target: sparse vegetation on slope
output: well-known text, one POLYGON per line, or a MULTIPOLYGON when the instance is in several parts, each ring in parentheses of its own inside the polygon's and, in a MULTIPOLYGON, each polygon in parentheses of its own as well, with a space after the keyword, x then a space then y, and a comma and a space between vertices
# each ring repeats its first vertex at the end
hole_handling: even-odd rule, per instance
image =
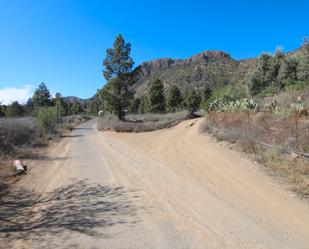
MULTIPOLYGON (((242 104, 242 101, 223 103, 219 101, 214 101, 209 105, 214 109, 209 112, 206 119, 205 130, 215 135, 218 139, 238 143, 245 152, 254 155, 255 160, 274 170, 286 179, 292 185, 293 189, 303 196, 309 196, 309 179, 308 175, 309 169, 308 153, 309 149, 309 141, 308 108, 305 103, 301 98, 295 96, 289 100, 284 96, 276 100, 262 101, 258 104, 254 102, 247 102, 252 108, 242 104)), ((308 88, 307 93, 303 93, 304 97, 309 96, 308 88)))

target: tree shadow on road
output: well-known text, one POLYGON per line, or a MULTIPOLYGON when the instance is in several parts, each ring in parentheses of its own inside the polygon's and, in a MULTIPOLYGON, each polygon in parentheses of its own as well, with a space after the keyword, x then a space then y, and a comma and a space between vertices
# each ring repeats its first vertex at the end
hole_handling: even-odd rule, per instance
POLYGON ((47 235, 57 235, 65 231, 73 231, 92 236, 104 236, 104 229, 119 224, 123 224, 131 226, 138 222, 136 214, 137 209, 135 204, 139 197, 134 190, 128 191, 121 187, 105 186, 97 184, 89 184, 86 179, 81 181, 72 181, 72 183, 66 186, 58 188, 51 192, 42 194, 26 189, 14 189, 8 193, 9 189, 3 188, 2 197, 0 194, 0 241, 3 239, 8 243, 18 239, 26 239, 31 236, 32 241, 38 239, 42 236, 47 235))

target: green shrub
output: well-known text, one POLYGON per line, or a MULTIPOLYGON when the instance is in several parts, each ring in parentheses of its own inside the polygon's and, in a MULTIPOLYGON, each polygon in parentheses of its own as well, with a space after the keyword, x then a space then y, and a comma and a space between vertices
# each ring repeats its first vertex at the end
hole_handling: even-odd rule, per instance
POLYGON ((58 113, 57 108, 53 107, 43 107, 38 110, 36 119, 38 131, 42 134, 47 134, 56 133, 56 129, 58 120, 58 113))
POLYGON ((281 90, 277 87, 273 85, 268 87, 267 87, 263 90, 257 94, 257 96, 266 97, 270 97, 275 95, 279 93, 280 91, 281 90))
POLYGON ((16 101, 15 100, 12 104, 7 107, 6 112, 6 116, 9 117, 18 117, 23 115, 24 113, 24 111, 22 105, 21 105, 16 101))
POLYGON ((188 93, 184 100, 186 109, 191 113, 189 114, 193 114, 193 112, 197 111, 200 105, 201 99, 200 95, 195 91, 193 90, 188 93))
POLYGON ((165 111, 165 103, 164 86, 161 80, 157 79, 150 84, 148 94, 149 94, 150 108, 152 113, 164 113, 165 111))
POLYGON ((291 81, 285 86, 285 90, 287 91, 291 90, 295 90, 298 91, 303 90, 309 86, 309 81, 291 81))
POLYGON ((167 100, 167 107, 169 111, 174 112, 177 110, 179 110, 181 107, 182 99, 182 95, 180 89, 175 85, 173 85, 169 90, 167 100))

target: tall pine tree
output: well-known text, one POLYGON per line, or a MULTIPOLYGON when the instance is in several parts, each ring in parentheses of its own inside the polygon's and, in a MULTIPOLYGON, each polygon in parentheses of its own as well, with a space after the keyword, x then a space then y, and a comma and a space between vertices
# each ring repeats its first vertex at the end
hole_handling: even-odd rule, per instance
POLYGON ((120 120, 125 120, 125 109, 129 106, 130 100, 133 95, 129 90, 129 86, 134 83, 134 79, 132 69, 134 63, 132 58, 130 57, 131 45, 130 43, 126 43, 123 37, 119 34, 115 40, 112 48, 106 49, 106 57, 103 61, 104 71, 103 69, 103 74, 106 80, 108 81, 105 87, 103 96, 105 101, 109 107, 112 112, 116 113, 116 114, 120 120))
POLYGON ((158 79, 155 79, 150 85, 148 94, 149 94, 150 107, 150 111, 154 113, 164 113, 165 111, 165 104, 164 87, 162 82, 158 79))
POLYGON ((181 107, 182 99, 182 95, 180 89, 175 85, 173 85, 170 89, 168 93, 167 102, 167 106, 169 110, 170 111, 174 112, 180 109, 181 107))
POLYGON ((40 107, 49 106, 51 103, 51 96, 49 91, 46 85, 42 82, 35 91, 33 96, 32 99, 33 103, 36 108, 40 107))

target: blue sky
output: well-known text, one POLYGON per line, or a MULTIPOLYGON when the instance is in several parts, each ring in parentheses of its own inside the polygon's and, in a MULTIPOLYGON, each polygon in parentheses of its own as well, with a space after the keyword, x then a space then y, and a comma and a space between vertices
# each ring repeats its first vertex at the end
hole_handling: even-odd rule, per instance
POLYGON ((65 96, 72 95, 84 98, 91 97, 105 82, 102 76, 102 62, 106 48, 111 47, 114 39, 120 32, 126 40, 132 42, 132 55, 137 65, 144 61, 162 57, 185 58, 205 50, 211 50, 216 49, 228 52, 236 59, 258 56, 263 51, 274 51, 277 46, 282 46, 286 52, 298 48, 304 36, 309 36, 309 1, 206 1, 139 1, 43 0, 0 0, 0 102, 9 102, 16 99, 22 102, 29 97, 40 82, 45 82, 50 89, 52 93, 59 92, 65 96))

